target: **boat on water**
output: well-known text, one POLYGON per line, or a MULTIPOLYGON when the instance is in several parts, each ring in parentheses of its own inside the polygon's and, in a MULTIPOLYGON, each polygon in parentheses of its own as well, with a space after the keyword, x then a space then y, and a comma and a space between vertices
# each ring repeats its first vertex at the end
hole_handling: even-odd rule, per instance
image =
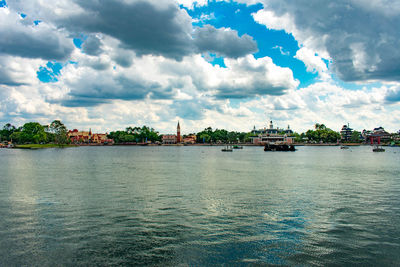
POLYGON ((235 145, 231 148, 236 149, 243 149, 243 146, 235 145))
POLYGON ((343 145, 339 148, 342 149, 349 149, 349 146, 343 145))
POLYGON ((265 143, 264 151, 294 151, 296 150, 294 145, 284 144, 273 144, 267 143, 266 145, 265 143))
POLYGON ((372 151, 375 152, 385 152, 385 149, 382 148, 381 143, 381 136, 379 135, 371 135, 370 137, 371 145, 375 146, 374 147, 372 151), (375 141, 376 139, 376 143, 375 141))
POLYGON ((232 146, 228 146, 228 145, 224 148, 220 150, 223 152, 233 152, 232 146))
POLYGON ((378 145, 374 147, 372 151, 375 152, 385 152, 385 149, 381 147, 383 146, 378 146, 378 145))

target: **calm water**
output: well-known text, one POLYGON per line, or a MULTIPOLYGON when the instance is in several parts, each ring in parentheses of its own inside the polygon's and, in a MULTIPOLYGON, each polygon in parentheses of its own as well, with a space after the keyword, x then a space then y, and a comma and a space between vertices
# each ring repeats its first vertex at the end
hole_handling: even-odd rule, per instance
POLYGON ((358 147, 343 151, 336 147, 301 147, 295 152, 264 152, 261 147, 249 147, 229 153, 220 152, 221 147, 81 147, 62 149, 27 150, 0 149, 0 266, 115 265, 201 266, 206 265, 368 265, 400 265, 400 148, 387 148, 386 153, 373 153, 370 147, 358 147))

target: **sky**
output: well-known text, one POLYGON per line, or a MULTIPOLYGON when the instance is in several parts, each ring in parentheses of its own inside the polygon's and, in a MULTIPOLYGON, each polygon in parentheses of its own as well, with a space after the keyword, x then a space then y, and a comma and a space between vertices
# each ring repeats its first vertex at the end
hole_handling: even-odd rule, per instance
POLYGON ((0 126, 9 123, 19 126, 31 121, 48 124, 57 119, 61 120, 68 128, 101 132, 124 129, 129 126, 150 126, 162 133, 173 133, 179 120, 183 134, 201 131, 208 127, 238 131, 250 131, 253 127, 264 128, 272 120, 276 126, 302 132, 312 128, 315 123, 321 123, 338 132, 345 123, 359 131, 380 126, 391 132, 398 132, 400 125, 400 2, 385 0, 239 0, 235 1, 177 0, 59 0, 49 1, 0 0, 0 126))

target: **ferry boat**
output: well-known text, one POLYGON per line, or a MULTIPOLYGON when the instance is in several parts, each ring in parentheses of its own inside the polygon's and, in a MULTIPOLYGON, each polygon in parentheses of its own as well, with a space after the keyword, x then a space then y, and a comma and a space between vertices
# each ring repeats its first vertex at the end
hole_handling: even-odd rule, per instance
POLYGON ((382 146, 380 146, 376 145, 373 149, 372 151, 375 152, 385 152, 385 150, 386 149, 382 148, 382 146))
POLYGON ((225 148, 221 149, 222 152, 233 152, 233 151, 232 147, 227 145, 225 148))
POLYGON ((294 151, 296 150, 294 145, 284 144, 275 144, 267 143, 266 145, 265 143, 264 151, 294 151))

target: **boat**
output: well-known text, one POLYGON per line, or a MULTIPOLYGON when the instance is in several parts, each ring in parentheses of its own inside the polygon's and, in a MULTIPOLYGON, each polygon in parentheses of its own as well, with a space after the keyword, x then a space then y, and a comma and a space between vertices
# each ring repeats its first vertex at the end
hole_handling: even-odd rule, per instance
POLYGON ((232 146, 228 146, 228 145, 224 148, 220 150, 223 152, 232 152, 233 151, 232 146))
POLYGON ((385 152, 385 149, 382 148, 381 144, 380 140, 381 142, 381 136, 379 135, 372 135, 370 136, 371 146, 373 145, 374 147, 372 151, 375 152, 385 152))
POLYGON ((343 145, 339 148, 342 149, 349 149, 349 146, 343 145))
POLYGON ((372 151, 375 152, 385 152, 385 150, 386 149, 382 148, 382 146, 380 146, 376 145, 373 149, 372 151))
POLYGON ((231 148, 236 149, 243 149, 243 146, 235 145, 231 148))
POLYGON ((294 151, 296 150, 294 145, 284 144, 271 144, 267 143, 266 145, 265 143, 264 151, 294 151))

